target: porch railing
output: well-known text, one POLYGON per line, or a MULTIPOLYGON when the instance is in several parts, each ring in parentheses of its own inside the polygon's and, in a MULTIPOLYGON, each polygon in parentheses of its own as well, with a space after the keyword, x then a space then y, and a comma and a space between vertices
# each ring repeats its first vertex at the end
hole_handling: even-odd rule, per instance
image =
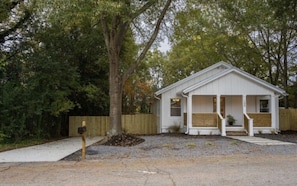
POLYGON ((218 127, 221 133, 221 136, 226 136, 226 119, 224 119, 222 115, 219 113, 217 113, 218 119, 218 127))
POLYGON ((253 125, 253 119, 249 117, 250 116, 246 113, 244 113, 244 128, 248 133, 249 136, 254 136, 253 127, 254 123, 253 125))
POLYGON ((249 115, 251 119, 252 117, 254 121, 253 122, 253 126, 256 127, 270 127, 272 126, 271 113, 248 113, 248 117, 249 115))
MULTIPOLYGON (((217 127, 218 123, 217 113, 192 113, 192 127, 217 127)), ((187 126, 187 113, 184 113, 184 125, 187 126)))
MULTIPOLYGON (((218 128, 220 131, 222 136, 226 136, 226 119, 222 117, 223 116, 219 113, 192 113, 192 127, 218 127, 218 128)), ((184 126, 187 126, 187 113, 184 113, 184 126)))

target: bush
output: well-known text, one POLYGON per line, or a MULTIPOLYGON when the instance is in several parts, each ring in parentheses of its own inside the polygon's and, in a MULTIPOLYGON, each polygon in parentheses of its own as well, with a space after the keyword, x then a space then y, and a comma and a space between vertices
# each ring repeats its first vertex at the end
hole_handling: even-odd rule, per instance
POLYGON ((178 125, 173 125, 169 127, 168 130, 169 133, 179 133, 181 129, 182 128, 178 125))
POLYGON ((0 143, 4 141, 7 136, 1 131, 0 132, 0 143))

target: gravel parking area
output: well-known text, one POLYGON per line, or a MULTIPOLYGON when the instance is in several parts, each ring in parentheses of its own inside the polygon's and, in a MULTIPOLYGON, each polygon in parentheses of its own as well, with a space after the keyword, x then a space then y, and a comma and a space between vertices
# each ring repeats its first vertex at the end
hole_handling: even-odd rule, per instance
MULTIPOLYGON (((146 136, 139 136, 146 141, 138 145, 130 147, 123 147, 107 146, 98 144, 88 147, 86 158, 88 160, 97 160, 108 159, 112 160, 141 158, 148 159, 158 159, 177 158, 181 159, 186 158, 194 158, 215 155, 240 155, 244 154, 252 156, 265 155, 293 155, 297 153, 297 146, 293 145, 265 146, 261 146, 232 139, 220 136, 191 136, 180 134, 177 135, 163 134, 162 135, 146 136)), ((81 151, 77 151, 77 152, 65 158, 66 161, 80 161, 81 151)), ((286 137, 282 135, 265 135, 268 137, 280 140, 286 137)), ((290 142, 296 143, 297 135, 291 135, 290 142)))
MULTIPOLYGON (((296 185, 297 181, 296 174, 297 170, 296 161, 297 145, 286 145, 262 146, 235 140, 230 138, 218 136, 198 136, 176 135, 157 135, 153 136, 141 136, 145 141, 142 143, 131 147, 111 146, 96 144, 87 148, 87 155, 85 161, 80 161, 81 150, 64 159, 69 161, 47 162, 21 163, 4 163, 0 164, 0 175, 1 185, 119 185, 123 186, 127 185, 169 185, 251 185, 296 185)), ((271 135, 270 138, 277 139, 286 138, 281 135, 271 135)), ((290 140, 296 141, 296 136, 290 136, 290 140)))

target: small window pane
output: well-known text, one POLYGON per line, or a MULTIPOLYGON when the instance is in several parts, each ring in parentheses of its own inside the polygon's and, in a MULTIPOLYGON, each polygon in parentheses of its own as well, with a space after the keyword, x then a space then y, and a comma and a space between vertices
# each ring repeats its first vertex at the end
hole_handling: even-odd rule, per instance
POLYGON ((177 98, 172 98, 171 101, 171 116, 181 116, 181 99, 177 98))
POLYGON ((269 107, 268 100, 260 100, 260 112, 269 112, 269 107))

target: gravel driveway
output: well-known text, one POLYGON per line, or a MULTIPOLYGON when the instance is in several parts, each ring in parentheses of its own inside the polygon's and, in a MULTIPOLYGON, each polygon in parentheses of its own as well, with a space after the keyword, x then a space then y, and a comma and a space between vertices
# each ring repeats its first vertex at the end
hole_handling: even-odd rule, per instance
MULTIPOLYGON (((146 141, 136 146, 128 147, 120 147, 100 145, 94 145, 87 148, 87 153, 86 160, 119 159, 133 159, 138 158, 153 159, 168 158, 172 157, 181 159, 186 158, 194 158, 212 155, 232 155, 247 154, 252 156, 263 155, 292 155, 297 154, 297 145, 262 146, 239 141, 225 137, 217 136, 198 136, 176 135, 161 134, 163 135, 145 136, 139 136, 146 141)), ((79 151, 65 158, 64 160, 75 161, 79 160, 81 155, 81 151, 79 151)), ((297 139, 295 135, 295 144, 297 139)), ((275 135, 274 138, 279 135, 275 135)))
MULTIPOLYGON (((143 185, 147 186, 160 185, 170 186, 175 185, 187 186, 192 185, 268 185, 272 186, 285 185, 296 185, 297 181, 296 173, 297 171, 297 145, 261 146, 231 139, 226 137, 216 136, 196 136, 174 135, 158 135, 154 136, 141 136, 146 141, 138 145, 130 147, 121 147, 105 146, 97 144, 87 148, 87 156, 85 161, 69 161, 26 163, 4 163, 0 164, 0 175, 1 185, 112 185, 119 185, 123 186, 127 185, 143 185)), ((79 160, 81 151, 78 151, 64 160, 79 160)), ((296 136, 290 138, 291 142, 296 142, 296 136)), ((274 139, 282 137, 283 136, 269 136, 274 139)), ((287 136, 284 140, 288 140, 287 136)))

